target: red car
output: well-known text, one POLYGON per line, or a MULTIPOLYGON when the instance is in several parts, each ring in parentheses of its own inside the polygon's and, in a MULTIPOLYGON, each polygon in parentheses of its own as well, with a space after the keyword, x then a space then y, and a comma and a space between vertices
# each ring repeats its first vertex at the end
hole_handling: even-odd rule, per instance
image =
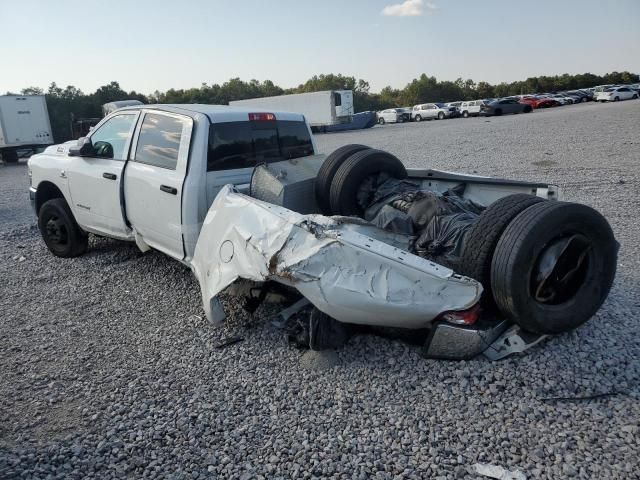
POLYGON ((534 109, 540 108, 544 108, 553 107, 559 105, 559 102, 553 99, 547 97, 537 96, 524 96, 518 102, 530 105, 534 109))

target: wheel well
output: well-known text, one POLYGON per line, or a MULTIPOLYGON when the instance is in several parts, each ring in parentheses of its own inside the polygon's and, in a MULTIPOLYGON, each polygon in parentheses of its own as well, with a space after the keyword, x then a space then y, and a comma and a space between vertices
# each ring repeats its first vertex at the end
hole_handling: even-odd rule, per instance
POLYGON ((41 207, 46 201, 56 198, 64 198, 64 196, 58 187, 54 184, 50 182, 46 181, 39 184, 37 189, 36 196, 36 202, 35 204, 36 214, 38 214, 41 207))

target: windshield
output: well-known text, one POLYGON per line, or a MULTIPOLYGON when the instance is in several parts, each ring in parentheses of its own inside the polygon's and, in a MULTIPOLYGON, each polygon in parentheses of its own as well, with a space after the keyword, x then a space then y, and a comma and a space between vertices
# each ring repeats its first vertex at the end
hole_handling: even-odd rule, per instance
POLYGON ((259 121, 253 122, 247 121, 216 123, 211 124, 209 131, 209 143, 207 167, 207 171, 222 170, 254 167, 261 163, 270 163, 282 160, 297 158, 314 154, 310 133, 305 122, 297 121, 278 121, 259 121))

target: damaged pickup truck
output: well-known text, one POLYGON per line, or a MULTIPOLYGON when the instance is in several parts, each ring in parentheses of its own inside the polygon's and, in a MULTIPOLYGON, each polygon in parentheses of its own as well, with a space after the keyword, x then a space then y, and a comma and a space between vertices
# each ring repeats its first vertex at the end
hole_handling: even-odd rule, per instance
POLYGON ((303 115, 207 105, 144 105, 119 109, 102 120, 86 138, 51 147, 29 159, 30 193, 42 236, 51 253, 61 257, 75 257, 88 249, 87 233, 135 242, 142 252, 154 248, 189 266, 199 281, 206 317, 215 324, 226 318, 218 296, 223 292, 244 297, 247 308, 255 308, 262 301, 282 301, 281 324, 295 343, 312 349, 336 348, 359 331, 399 332, 420 343, 425 357, 457 359, 483 354, 495 359, 526 349, 546 336, 574 329, 592 317, 605 300, 615 275, 618 244, 606 219, 589 206, 559 201, 559 189, 552 185, 475 176, 424 169, 408 169, 392 154, 360 145, 347 145, 326 156, 319 155, 303 115))

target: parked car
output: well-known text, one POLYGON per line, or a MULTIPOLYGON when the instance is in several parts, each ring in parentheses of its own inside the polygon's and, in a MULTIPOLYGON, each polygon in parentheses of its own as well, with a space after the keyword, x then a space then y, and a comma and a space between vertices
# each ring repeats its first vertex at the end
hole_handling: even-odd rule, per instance
POLYGON ((411 121, 412 119, 412 108, 410 107, 403 107, 399 108, 401 109, 405 116, 406 121, 411 121))
POLYGON ((519 102, 530 106, 535 109, 542 108, 547 108, 559 105, 560 103, 554 99, 539 95, 534 96, 524 96, 519 99, 519 102))
POLYGON ((604 91, 609 88, 613 88, 621 86, 622 85, 613 84, 609 84, 607 85, 603 85, 597 86, 593 88, 593 99, 597 101, 596 98, 598 94, 604 91))
POLYGON ((597 94, 595 99, 600 102, 613 101, 625 100, 638 98, 638 93, 634 90, 626 86, 621 87, 609 88, 597 94))
POLYGON ((473 100, 475 101, 462 102, 459 108, 460 113, 462 117, 467 118, 470 116, 479 116, 481 111, 481 106, 485 103, 485 100, 473 100))
POLYGON ((557 93, 555 94, 550 94, 546 95, 547 97, 552 99, 558 102, 559 104, 564 105, 576 103, 576 98, 557 93))
POLYGON ((461 101, 458 101, 454 102, 449 102, 445 104, 445 106, 450 107, 455 107, 457 111, 458 115, 460 115, 460 107, 463 102, 461 101))
POLYGON ((501 99, 498 99, 491 102, 485 103, 481 106, 480 114, 484 116, 498 116, 506 114, 530 113, 532 110, 532 106, 524 103, 520 103, 517 99, 511 98, 505 98, 501 99))
POLYGON ((286 303, 291 327, 299 329, 308 349, 334 348, 351 326, 391 327, 430 331, 422 342, 425 357, 468 358, 484 351, 511 353, 540 340, 542 335, 572 331, 593 316, 606 299, 615 275, 618 245, 605 218, 589 206, 560 201, 558 187, 547 183, 508 180, 421 169, 408 169, 392 154, 362 145, 345 145, 327 156, 317 154, 310 128, 302 114, 223 106, 191 104, 124 107, 105 117, 85 138, 50 147, 29 159, 29 191, 43 241, 54 256, 66 258, 80 256, 89 248, 88 233, 135 243, 142 252, 156 249, 190 268, 199 284, 206 318, 216 326, 225 320, 225 308, 218 295, 225 291, 257 304, 270 300, 286 303), (384 180, 387 194, 380 196, 378 180, 384 180))
POLYGON ((577 89, 579 90, 574 90, 565 92, 561 92, 578 98, 580 103, 581 102, 585 102, 593 100, 594 97, 593 92, 587 90, 577 89))
POLYGON ((382 125, 386 123, 402 123, 410 120, 411 115, 407 113, 401 108, 391 108, 378 112, 378 123, 382 125))
POLYGON ((427 104, 417 105, 413 107, 412 115, 412 119, 417 122, 424 120, 441 119, 456 117, 458 114, 456 107, 448 107, 441 103, 429 103, 427 104))

